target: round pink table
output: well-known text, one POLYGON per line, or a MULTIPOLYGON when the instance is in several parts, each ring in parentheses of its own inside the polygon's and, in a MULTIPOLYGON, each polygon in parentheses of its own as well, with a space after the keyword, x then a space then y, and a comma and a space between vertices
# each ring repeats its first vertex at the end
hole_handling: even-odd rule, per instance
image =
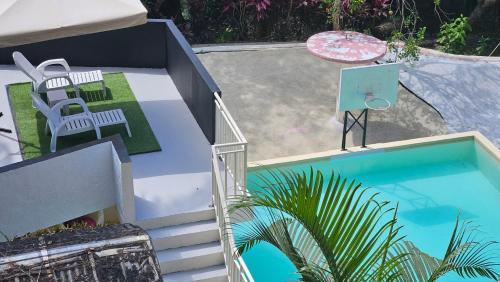
POLYGON ((310 37, 307 41, 307 47, 310 52, 317 56, 330 61, 348 64, 361 64, 373 62, 383 57, 387 50, 385 42, 371 36, 352 31, 328 31, 316 34, 310 37))
MULTIPOLYGON (((353 31, 328 31, 316 34, 310 37, 307 41, 307 49, 314 55, 326 60, 342 64, 340 68, 342 69, 345 65, 344 64, 364 64, 371 63, 383 57, 387 50, 385 42, 378 39, 377 38, 353 31)), ((344 116, 337 111, 336 117, 336 121, 344 120, 344 116)))

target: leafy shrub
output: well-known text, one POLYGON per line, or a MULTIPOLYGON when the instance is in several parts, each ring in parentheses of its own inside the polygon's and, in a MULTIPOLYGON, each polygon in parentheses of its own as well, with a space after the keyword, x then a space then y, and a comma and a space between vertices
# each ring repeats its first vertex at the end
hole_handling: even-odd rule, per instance
POLYGON ((403 32, 399 31, 393 33, 387 44, 389 52, 394 56, 388 60, 392 62, 403 61, 412 63, 419 60, 420 55, 420 51, 419 46, 424 39, 426 28, 422 27, 415 33, 404 34, 403 32))
POLYGON ((190 30, 192 34, 187 35, 193 43, 208 42, 246 41, 267 40, 302 40, 316 32, 326 29, 326 16, 321 15, 320 0, 194 0, 187 0, 188 5, 190 30))
POLYGON ((490 38, 482 36, 481 37, 478 41, 476 48, 474 50, 473 54, 479 56, 487 54, 488 46, 489 48, 490 38))
POLYGON ((218 43, 223 43, 231 41, 235 40, 234 39, 234 32, 232 28, 231 27, 227 27, 222 31, 217 33, 216 35, 215 42, 218 43))
POLYGON ((441 26, 440 31, 438 35, 437 42, 442 46, 441 48, 444 52, 455 53, 459 53, 463 51, 466 45, 466 40, 468 35, 472 30, 467 17, 461 15, 451 22, 445 23, 441 26))
MULTIPOLYGON (((247 41, 303 41, 315 33, 332 29, 332 13, 339 12, 339 28, 361 31, 365 33, 376 34, 374 27, 397 17, 416 22, 416 16, 408 15, 401 16, 406 9, 404 6, 407 0, 142 0, 149 12, 150 17, 170 18, 174 20, 187 39, 192 43, 216 43, 247 41), (391 7, 401 7, 391 12, 391 7)), ((382 36, 387 36, 390 32, 382 36)))
POLYGON ((370 29, 381 23, 384 20, 389 17, 390 5, 390 0, 372 0, 361 1, 362 3, 351 0, 343 0, 346 2, 350 2, 351 7, 355 2, 354 8, 349 8, 346 12, 344 19, 344 25, 350 28, 358 30, 370 29))
POLYGON ((334 29, 349 28, 347 29, 365 30, 379 23, 383 19, 387 18, 391 0, 322 0, 322 5, 329 16, 329 20, 334 29))

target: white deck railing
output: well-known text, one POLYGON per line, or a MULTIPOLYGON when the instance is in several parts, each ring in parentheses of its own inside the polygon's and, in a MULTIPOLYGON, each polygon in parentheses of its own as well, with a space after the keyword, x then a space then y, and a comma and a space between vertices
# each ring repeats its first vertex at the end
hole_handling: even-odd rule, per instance
POLYGON ((224 176, 223 180, 224 182, 225 194, 228 195, 246 194, 247 168, 247 141, 234 121, 219 95, 214 92, 216 111, 215 148, 216 155, 220 158, 224 165, 223 170, 224 176))
POLYGON ((220 97, 217 93, 214 93, 216 110, 216 136, 215 143, 212 147, 212 180, 213 200, 221 241, 223 246, 225 263, 228 271, 228 277, 230 282, 252 282, 254 281, 249 271, 241 257, 236 250, 231 223, 231 219, 228 212, 228 197, 236 195, 246 195, 247 147, 247 142, 228 111, 220 97))

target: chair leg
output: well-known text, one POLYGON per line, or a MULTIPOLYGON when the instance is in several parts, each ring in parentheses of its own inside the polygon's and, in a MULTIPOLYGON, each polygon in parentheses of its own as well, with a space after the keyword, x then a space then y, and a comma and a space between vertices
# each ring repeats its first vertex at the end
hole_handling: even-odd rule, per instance
POLYGON ((97 137, 97 139, 101 139, 101 132, 99 127, 97 126, 96 125, 95 130, 97 137))
POLYGON ((45 126, 45 132, 44 130, 45 134, 45 135, 49 135, 49 126, 48 121, 47 119, 45 126))
POLYGON ((52 153, 56 152, 57 140, 57 134, 53 134, 51 138, 50 147, 50 149, 52 153))
POLYGON ((79 85, 75 85, 75 93, 77 97, 77 98, 81 98, 80 93, 80 87, 79 85))
POLYGON ((106 98, 106 86, 104 80, 100 83, 102 84, 102 92, 103 98, 106 98))
POLYGON ((129 122, 125 122, 125 126, 129 137, 132 137, 131 131, 128 123, 129 122))

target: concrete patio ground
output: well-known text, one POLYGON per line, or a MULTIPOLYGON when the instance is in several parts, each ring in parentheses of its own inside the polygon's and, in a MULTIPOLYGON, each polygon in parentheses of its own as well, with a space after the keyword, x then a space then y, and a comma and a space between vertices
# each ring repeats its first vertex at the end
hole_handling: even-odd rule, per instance
MULTIPOLYGON (((209 52, 211 48, 203 47, 205 53, 199 53, 198 56, 221 89, 224 101, 249 143, 249 162, 273 158, 318 152, 340 148, 342 135, 342 124, 336 120, 335 116, 340 64, 331 63, 311 55, 304 47, 266 48, 264 44, 261 49, 252 46, 251 50, 222 49, 226 52, 209 52)), ((435 110, 411 93, 400 87, 398 102, 392 109, 385 111, 370 111, 367 135, 367 144, 386 142, 444 134, 448 132, 445 122, 435 110)), ((356 128, 347 138, 347 146, 360 146, 362 129, 356 128)))

